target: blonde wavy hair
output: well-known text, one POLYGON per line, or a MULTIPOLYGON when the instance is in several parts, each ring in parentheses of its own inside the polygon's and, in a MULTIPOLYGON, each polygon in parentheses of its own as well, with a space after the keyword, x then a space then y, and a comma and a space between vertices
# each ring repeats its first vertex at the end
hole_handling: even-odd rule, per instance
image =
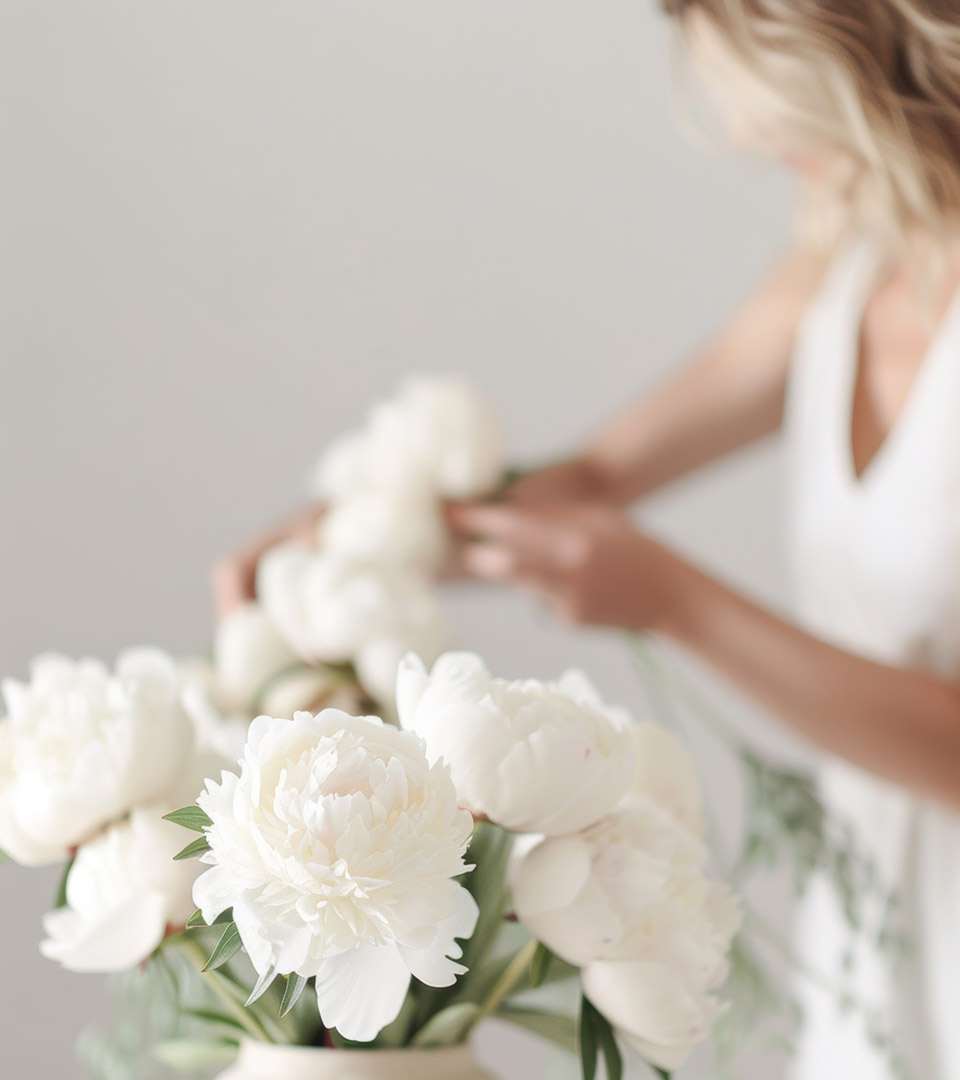
POLYGON ((831 151, 831 175, 808 193, 808 225, 815 219, 821 239, 834 240, 838 233, 867 227, 898 243, 915 234, 937 238, 960 232, 960 0, 660 0, 665 11, 677 19, 694 54, 697 24, 706 25, 744 72, 775 130, 831 151))

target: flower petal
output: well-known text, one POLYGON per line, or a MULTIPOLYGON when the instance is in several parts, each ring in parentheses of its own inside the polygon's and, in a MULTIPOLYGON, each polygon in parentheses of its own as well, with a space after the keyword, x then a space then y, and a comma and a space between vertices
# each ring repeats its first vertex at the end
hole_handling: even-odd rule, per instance
POLYGON ((479 914, 479 909, 472 895, 459 884, 456 888, 454 913, 439 925, 435 941, 426 949, 399 948, 400 955, 414 977, 429 986, 443 987, 452 985, 458 976, 468 970, 456 961, 464 954, 456 939, 465 940, 472 936, 479 914))
POLYGON ((316 978, 317 1001, 322 1021, 328 1027, 333 1027, 345 1038, 360 1042, 369 1042, 399 1014, 408 990, 411 974, 395 945, 363 946, 323 961, 316 978))
POLYGON ((68 908, 50 912, 43 918, 44 928, 48 936, 39 946, 44 957, 58 961, 69 970, 77 972, 116 972, 131 969, 151 955, 164 936, 166 925, 166 898, 160 893, 144 893, 112 911, 105 911, 102 919, 92 926, 68 908))

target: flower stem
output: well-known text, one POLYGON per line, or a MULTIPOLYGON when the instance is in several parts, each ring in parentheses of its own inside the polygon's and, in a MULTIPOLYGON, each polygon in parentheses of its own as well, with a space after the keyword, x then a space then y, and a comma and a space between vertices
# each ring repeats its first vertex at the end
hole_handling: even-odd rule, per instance
POLYGON ((202 971, 207 959, 206 955, 197 943, 184 938, 178 942, 177 946, 196 968, 201 977, 227 1011, 244 1029, 251 1037, 259 1041, 274 1042, 259 1019, 237 1001, 230 989, 229 980, 218 971, 202 971))
POLYGON ((473 1027, 483 1019, 493 1014, 521 981, 528 971, 539 944, 536 939, 530 939, 515 955, 503 972, 480 1007, 471 1027, 473 1027))

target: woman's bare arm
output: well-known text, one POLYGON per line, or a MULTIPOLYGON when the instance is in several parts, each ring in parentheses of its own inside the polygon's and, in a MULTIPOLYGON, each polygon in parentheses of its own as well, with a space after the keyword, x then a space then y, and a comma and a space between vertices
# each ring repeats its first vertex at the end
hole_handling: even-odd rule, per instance
POLYGON ((705 573, 635 529, 621 512, 603 505, 563 504, 532 506, 508 504, 451 507, 450 523, 465 539, 460 561, 477 577, 514 583, 535 593, 566 617, 582 623, 660 632, 704 660, 806 737, 866 770, 960 809, 960 686, 930 674, 882 664, 826 643, 705 573))
POLYGON ((619 505, 626 504, 779 429, 789 362, 798 327, 824 273, 826 256, 800 252, 785 259, 683 371, 646 394, 605 425, 573 461, 529 475, 512 488, 512 496, 525 502, 591 498, 619 505))
POLYGON ((960 686, 923 672, 884 665, 828 645, 672 555, 672 596, 659 629, 714 667, 812 741, 871 772, 909 788, 922 795, 960 808, 960 686))

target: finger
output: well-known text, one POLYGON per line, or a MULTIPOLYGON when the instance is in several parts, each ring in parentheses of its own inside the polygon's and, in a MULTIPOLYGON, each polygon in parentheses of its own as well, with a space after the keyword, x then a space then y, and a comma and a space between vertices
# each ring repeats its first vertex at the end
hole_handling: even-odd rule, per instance
POLYGON ((482 579, 494 581, 508 581, 518 584, 531 584, 537 587, 545 587, 556 580, 556 572, 552 566, 528 557, 507 545, 488 543, 475 543, 462 545, 459 555, 459 564, 467 574, 482 579))
POLYGON ((514 552, 504 546, 482 543, 464 544, 459 551, 459 565, 468 575, 485 580, 502 582, 513 580, 520 570, 519 562, 514 552))
POLYGON ((545 547, 554 527, 553 523, 545 520, 539 510, 533 511, 514 505, 458 504, 449 508, 447 512, 448 523, 453 531, 463 536, 505 542, 520 550, 536 550, 545 547))

